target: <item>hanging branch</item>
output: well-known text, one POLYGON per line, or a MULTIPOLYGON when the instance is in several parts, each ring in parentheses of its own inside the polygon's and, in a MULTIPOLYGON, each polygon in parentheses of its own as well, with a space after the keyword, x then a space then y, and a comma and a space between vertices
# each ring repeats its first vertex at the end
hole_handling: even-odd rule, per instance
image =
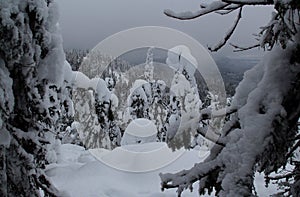
POLYGON ((242 8, 241 6, 239 9, 239 12, 233 25, 228 31, 225 36, 218 44, 213 47, 208 47, 208 48, 211 52, 215 52, 217 51, 225 45, 232 35, 236 28, 241 18, 242 8))

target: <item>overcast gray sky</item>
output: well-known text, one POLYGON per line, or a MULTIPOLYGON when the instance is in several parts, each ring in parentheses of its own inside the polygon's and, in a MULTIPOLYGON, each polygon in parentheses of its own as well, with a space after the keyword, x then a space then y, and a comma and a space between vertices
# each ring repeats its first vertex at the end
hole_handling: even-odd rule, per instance
MULTIPOLYGON (((236 14, 235 12, 229 16, 222 16, 213 14, 197 19, 189 21, 182 21, 170 18, 163 14, 163 9, 172 9, 176 11, 196 11, 199 7, 199 0, 58 0, 60 11, 60 26, 64 41, 64 48, 77 48, 90 49, 97 45, 100 41, 113 34, 126 29, 141 26, 161 26, 173 28, 181 31, 193 37, 205 46, 217 43, 223 36, 232 23, 236 14)), ((250 45, 256 41, 251 34, 259 32, 259 27, 265 25, 269 20, 271 13, 271 8, 261 7, 257 6, 244 9, 241 23, 230 42, 242 45, 250 45)), ((231 54, 232 48, 227 47, 220 52, 226 54, 231 54)), ((250 53, 257 53, 258 50, 255 50, 250 53)))

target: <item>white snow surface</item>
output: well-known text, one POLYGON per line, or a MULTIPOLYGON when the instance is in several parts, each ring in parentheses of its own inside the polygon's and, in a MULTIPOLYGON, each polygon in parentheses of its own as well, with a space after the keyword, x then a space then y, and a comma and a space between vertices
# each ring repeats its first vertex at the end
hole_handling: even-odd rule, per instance
POLYGON ((98 160, 110 167, 120 170, 130 172, 148 172, 156 170, 168 165, 173 162, 177 159, 184 153, 184 149, 181 149, 174 152, 169 148, 168 148, 166 143, 162 142, 150 142, 152 143, 139 144, 127 145, 118 147, 111 151, 102 148, 100 149, 89 149, 90 153, 98 160))
MULTIPOLYGON (((162 168, 150 172, 142 173, 126 172, 112 168, 97 160, 87 151, 82 147, 70 144, 62 144, 57 158, 57 163, 47 166, 46 174, 48 175, 54 184, 61 192, 61 197, 121 197, 171 197, 176 196, 176 189, 172 189, 161 192, 160 187, 160 183, 159 172, 175 172, 192 167, 194 163, 203 161, 209 152, 198 148, 187 151, 180 157, 172 163, 162 168)), ((256 174, 257 179, 255 184, 259 196, 267 196, 275 192, 276 188, 272 185, 267 189, 264 187, 263 174, 256 174)), ((193 197, 198 196, 198 192, 196 188, 192 192, 188 191, 184 191, 182 195, 184 197, 193 197)), ((149 147, 142 146, 130 147, 143 152, 152 145, 154 149, 158 147, 154 143, 147 146, 149 147)))

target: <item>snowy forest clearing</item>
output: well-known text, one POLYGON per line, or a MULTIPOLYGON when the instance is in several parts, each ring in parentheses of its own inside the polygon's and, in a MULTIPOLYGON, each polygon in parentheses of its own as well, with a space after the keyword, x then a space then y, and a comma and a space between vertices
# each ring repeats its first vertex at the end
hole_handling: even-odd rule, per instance
MULTIPOLYGON (((162 193, 160 189, 160 179, 158 175, 161 172, 176 172, 182 169, 188 169, 192 167, 194 163, 201 162, 204 158, 199 156, 199 149, 194 149, 186 151, 180 158, 173 163, 167 166, 157 170, 145 173, 133 173, 117 170, 106 165, 97 160, 86 150, 82 147, 70 144, 65 144, 61 146, 57 164, 52 164, 47 167, 46 174, 51 177, 51 179, 56 187, 67 197, 80 197, 84 196, 93 197, 113 197, 117 196, 128 197, 173 197, 175 190, 168 190, 162 193)), ((277 190, 275 185, 271 185, 266 189, 263 177, 264 176, 257 173, 255 184, 259 196, 268 196, 273 193, 276 193, 277 190)), ((185 191, 181 196, 188 197, 194 197, 198 195, 197 188, 193 192, 185 191)), ((204 150, 202 155, 205 155, 204 150)))

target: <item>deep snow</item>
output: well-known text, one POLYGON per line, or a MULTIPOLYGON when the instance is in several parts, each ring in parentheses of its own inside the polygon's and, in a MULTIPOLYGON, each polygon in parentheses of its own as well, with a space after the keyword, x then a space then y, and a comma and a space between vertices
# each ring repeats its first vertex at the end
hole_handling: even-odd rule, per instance
MULTIPOLYGON (((173 163, 160 169, 144 173, 134 173, 117 170, 104 164, 97 160, 86 150, 82 147, 70 144, 62 144, 58 156, 58 163, 49 165, 46 172, 53 182, 56 187, 62 192, 62 196, 80 197, 84 196, 89 197, 169 197, 177 195, 175 189, 165 191, 161 193, 160 186, 160 179, 158 174, 161 172, 175 172, 184 169, 189 169, 197 162, 201 162, 206 157, 209 152, 199 148, 187 151, 173 163)), ((276 191, 275 186, 271 185, 267 190, 264 186, 263 176, 257 174, 256 183, 256 189, 260 197, 261 196, 268 196, 276 191)), ((193 192, 188 191, 184 191, 182 197, 198 196, 197 191, 197 185, 193 185, 196 186, 193 192)), ((139 149, 143 150, 143 144, 139 149)))

